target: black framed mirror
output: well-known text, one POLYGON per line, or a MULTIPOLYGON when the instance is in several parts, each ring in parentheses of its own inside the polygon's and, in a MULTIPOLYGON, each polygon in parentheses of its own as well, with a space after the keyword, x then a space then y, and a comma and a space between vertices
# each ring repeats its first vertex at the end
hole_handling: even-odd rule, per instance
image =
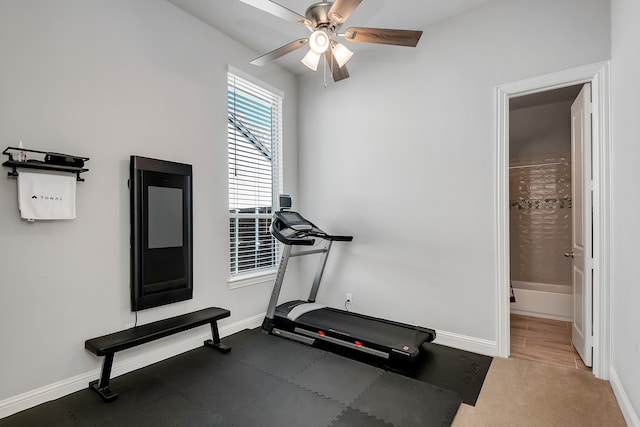
POLYGON ((192 222, 192 166, 185 164, 131 155, 130 162, 131 253, 131 311, 136 311, 189 299, 193 297, 192 222))

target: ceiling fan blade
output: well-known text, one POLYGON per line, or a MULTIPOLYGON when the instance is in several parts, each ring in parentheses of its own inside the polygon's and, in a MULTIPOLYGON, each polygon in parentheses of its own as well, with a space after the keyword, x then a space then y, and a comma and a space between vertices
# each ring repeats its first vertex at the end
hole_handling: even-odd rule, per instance
POLYGON ((304 46, 308 43, 308 38, 301 38, 278 48, 272 51, 254 59, 250 63, 257 66, 262 66, 266 64, 271 61, 283 56, 304 46))
POLYGON ((239 0, 242 2, 271 14, 282 19, 296 23, 301 23, 307 26, 311 24, 306 17, 295 12, 270 0, 239 0))
POLYGON ((343 23, 350 15, 361 2, 363 0, 335 0, 328 13, 329 19, 336 23, 343 23))
POLYGON ((324 53, 328 65, 329 65, 331 72, 332 70, 332 75, 334 82, 337 82, 344 79, 348 78, 349 74, 346 65, 339 67, 333 55, 329 50, 324 53))
POLYGON ((410 30, 384 29, 373 28, 352 27, 346 30, 344 36, 348 40, 354 42, 359 42, 385 44, 394 45, 414 47, 416 46, 423 32, 424 31, 410 30))

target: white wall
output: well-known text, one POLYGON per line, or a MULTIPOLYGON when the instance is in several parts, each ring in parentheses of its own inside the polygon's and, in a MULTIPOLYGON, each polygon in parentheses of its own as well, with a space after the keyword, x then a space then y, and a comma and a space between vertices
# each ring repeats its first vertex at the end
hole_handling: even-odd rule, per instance
POLYGON ((612 216, 612 271, 611 300, 612 348, 612 377, 616 376, 622 385, 636 414, 634 420, 626 413, 629 425, 640 425, 640 340, 640 309, 640 287, 638 283, 638 273, 635 268, 640 258, 640 249, 637 244, 637 238, 640 234, 640 222, 637 217, 640 207, 640 192, 638 186, 640 175, 638 164, 640 157, 640 140, 637 128, 640 111, 638 96, 640 92, 640 52, 638 44, 640 33, 638 22, 640 15, 640 3, 636 0, 612 0, 612 78, 612 216))
MULTIPOLYGON (((284 92, 285 189, 296 194, 297 79, 275 66, 259 69, 247 65, 254 53, 166 2, 154 0, 2 0, 0 4, 0 140, 4 147, 23 141, 27 148, 88 156, 86 182, 78 183, 77 220, 27 223, 18 217, 15 179, 0 178, 0 401, 98 369, 100 360, 84 349, 84 340, 121 329, 134 320, 129 301, 129 208, 127 184, 129 155, 135 154, 193 164, 194 179, 194 299, 139 313, 139 324, 210 306, 230 308, 232 317, 222 322, 223 327, 265 312, 271 288, 271 283, 233 290, 227 288, 228 248, 226 73, 228 64, 248 71, 284 92)), ((117 355, 116 363, 208 331, 205 327, 117 355)))
POLYGON ((301 126, 299 176, 302 211, 329 231, 353 233, 354 243, 343 247, 328 266, 326 285, 319 296, 337 307, 343 303, 345 292, 353 292, 356 311, 421 325, 496 345, 496 303, 495 168, 495 86, 608 59, 610 54, 610 29, 609 2, 605 0, 501 0, 428 29, 416 49, 382 48, 380 56, 359 53, 357 44, 350 45, 355 53, 348 66, 352 78, 323 89, 320 73, 304 75, 300 85, 301 123, 310 123, 323 116, 323 126, 301 126))
POLYGON ((571 131, 570 122, 572 101, 566 101, 510 110, 509 119, 509 160, 511 164, 518 162, 530 162, 569 156, 571 152, 571 131))

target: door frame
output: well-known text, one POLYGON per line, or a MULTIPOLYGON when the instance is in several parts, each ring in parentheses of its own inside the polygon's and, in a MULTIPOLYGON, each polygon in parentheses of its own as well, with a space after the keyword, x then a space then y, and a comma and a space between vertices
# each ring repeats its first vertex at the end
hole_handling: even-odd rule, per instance
POLYGON ((516 97, 591 82, 592 94, 592 113, 593 225, 592 245, 593 255, 593 363, 592 372, 598 378, 608 380, 610 371, 610 228, 611 169, 610 161, 610 62, 606 61, 496 86, 496 113, 495 180, 496 196, 495 200, 496 236, 496 330, 498 357, 510 357, 510 329, 509 202, 509 98, 516 97))

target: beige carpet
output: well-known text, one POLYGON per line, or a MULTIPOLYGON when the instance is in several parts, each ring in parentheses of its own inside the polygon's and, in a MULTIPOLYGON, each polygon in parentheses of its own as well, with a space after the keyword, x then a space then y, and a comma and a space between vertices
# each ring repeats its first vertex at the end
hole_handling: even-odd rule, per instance
POLYGON ((550 427, 554 426, 571 427, 605 426, 610 427, 627 426, 608 381, 600 380, 594 377, 591 372, 524 360, 496 358, 492 362, 475 407, 462 404, 453 422, 453 427, 508 426, 539 426, 550 427))

